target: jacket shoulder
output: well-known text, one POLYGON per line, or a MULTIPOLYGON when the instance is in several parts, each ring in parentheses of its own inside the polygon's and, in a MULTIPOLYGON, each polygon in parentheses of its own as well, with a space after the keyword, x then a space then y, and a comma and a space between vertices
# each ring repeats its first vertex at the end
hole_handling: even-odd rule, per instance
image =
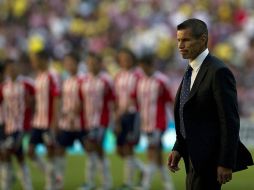
POLYGON ((206 63, 210 63, 207 65, 209 65, 209 69, 212 69, 216 71, 217 70, 224 69, 228 69, 227 65, 221 60, 218 58, 214 56, 209 54, 205 60, 206 63))

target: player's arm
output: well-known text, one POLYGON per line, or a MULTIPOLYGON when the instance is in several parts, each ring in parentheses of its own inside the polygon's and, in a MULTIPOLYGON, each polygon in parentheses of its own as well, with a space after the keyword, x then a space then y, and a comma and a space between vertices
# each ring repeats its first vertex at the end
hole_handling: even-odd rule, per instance
POLYGON ((53 132, 57 132, 58 128, 58 122, 57 124, 59 117, 60 103, 60 99, 57 95, 56 97, 54 97, 52 112, 52 120, 50 128, 51 128, 53 132))
POLYGON ((164 85, 162 87, 162 91, 163 95, 166 105, 166 110, 167 118, 170 120, 168 121, 172 121, 174 120, 173 113, 173 101, 174 103, 173 97, 171 92, 169 83, 166 81, 164 85))
POLYGON ((25 100, 26 108, 29 108, 33 114, 35 111, 35 102, 36 104, 35 97, 35 89, 33 84, 31 83, 25 82, 24 85, 25 85, 26 93, 25 100))

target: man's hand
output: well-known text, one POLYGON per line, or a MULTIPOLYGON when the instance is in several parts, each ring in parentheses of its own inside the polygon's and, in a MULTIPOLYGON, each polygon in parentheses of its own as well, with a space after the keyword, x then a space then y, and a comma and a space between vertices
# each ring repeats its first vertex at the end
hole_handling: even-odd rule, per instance
POLYGON ((180 152, 174 151, 172 151, 169 156, 168 161, 168 169, 172 172, 174 173, 180 169, 178 166, 179 160, 180 162, 181 157, 179 153, 180 152))
POLYGON ((230 181, 231 179, 232 181, 232 169, 221 167, 223 166, 218 166, 217 169, 217 180, 220 184, 224 184, 230 181))

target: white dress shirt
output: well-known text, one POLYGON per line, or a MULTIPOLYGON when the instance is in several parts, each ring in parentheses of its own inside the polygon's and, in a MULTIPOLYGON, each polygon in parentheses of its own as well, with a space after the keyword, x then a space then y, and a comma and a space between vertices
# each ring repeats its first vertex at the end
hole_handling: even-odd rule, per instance
POLYGON ((193 71, 192 69, 191 83, 190 88, 191 89, 193 85, 197 75, 203 62, 209 53, 209 51, 210 50, 206 49, 191 62, 188 64, 192 67, 193 71))

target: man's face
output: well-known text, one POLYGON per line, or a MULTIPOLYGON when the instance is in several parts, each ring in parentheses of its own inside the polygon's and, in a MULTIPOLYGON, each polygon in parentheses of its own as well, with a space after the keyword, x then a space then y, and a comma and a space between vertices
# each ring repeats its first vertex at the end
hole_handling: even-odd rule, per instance
POLYGON ((177 33, 178 48, 180 53, 184 59, 188 59, 191 61, 195 59, 204 49, 206 46, 206 38, 203 34, 200 38, 195 38, 192 34, 192 33, 191 29, 187 28, 189 29, 178 30, 177 33))
POLYGON ((76 62, 72 57, 68 56, 67 55, 64 59, 64 62, 63 60, 65 70, 71 74, 75 74, 77 71, 77 66, 78 66, 76 62))
POLYGON ((18 65, 15 63, 11 63, 13 64, 9 64, 7 67, 6 65, 5 74, 12 79, 15 79, 18 75, 18 65))
POLYGON ((153 65, 148 65, 144 63, 140 63, 140 66, 142 70, 143 70, 145 74, 149 76, 153 73, 154 69, 153 65))
POLYGON ((88 69, 91 73, 97 73, 99 72, 101 68, 101 64, 96 58, 89 56, 86 61, 88 69))
POLYGON ((47 62, 39 59, 37 55, 35 54, 31 54, 30 57, 31 64, 33 68, 33 69, 37 70, 41 70, 39 69, 43 68, 47 67, 47 62))
POLYGON ((133 63, 133 61, 130 55, 124 52, 120 52, 118 56, 120 68, 121 67, 125 69, 128 69, 132 67, 133 63))

